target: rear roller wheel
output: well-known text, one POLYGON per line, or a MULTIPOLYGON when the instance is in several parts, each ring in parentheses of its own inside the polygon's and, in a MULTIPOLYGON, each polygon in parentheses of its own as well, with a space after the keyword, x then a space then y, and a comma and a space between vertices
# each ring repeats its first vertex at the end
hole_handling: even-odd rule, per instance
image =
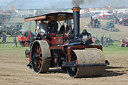
POLYGON ((46 41, 42 40, 41 41, 37 40, 39 41, 35 41, 32 47, 32 64, 34 71, 39 73, 46 72, 47 72, 50 66, 50 55, 51 57, 50 53, 49 46, 46 41))

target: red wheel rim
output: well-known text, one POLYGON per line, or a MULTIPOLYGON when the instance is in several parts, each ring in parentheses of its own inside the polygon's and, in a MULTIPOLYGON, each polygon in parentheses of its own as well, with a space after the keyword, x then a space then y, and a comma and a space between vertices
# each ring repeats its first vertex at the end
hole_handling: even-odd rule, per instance
POLYGON ((36 50, 39 55, 38 62, 38 66, 37 66, 39 70, 41 68, 42 60, 42 51, 40 46, 38 46, 36 50))

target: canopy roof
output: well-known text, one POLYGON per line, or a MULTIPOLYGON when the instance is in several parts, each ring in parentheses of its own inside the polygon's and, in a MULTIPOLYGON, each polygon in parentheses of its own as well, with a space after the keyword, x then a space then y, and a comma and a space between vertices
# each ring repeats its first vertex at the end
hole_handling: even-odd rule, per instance
POLYGON ((25 21, 41 21, 39 20, 52 21, 52 20, 61 21, 66 20, 73 19, 73 13, 63 12, 58 12, 54 13, 51 13, 43 15, 36 16, 32 17, 25 18, 25 21))

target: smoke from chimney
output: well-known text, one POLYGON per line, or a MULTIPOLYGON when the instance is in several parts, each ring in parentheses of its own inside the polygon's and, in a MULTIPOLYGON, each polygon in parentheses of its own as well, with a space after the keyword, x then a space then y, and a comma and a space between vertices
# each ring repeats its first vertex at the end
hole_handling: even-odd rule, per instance
POLYGON ((72 0, 72 5, 76 7, 78 7, 83 4, 84 4, 84 1, 86 0, 72 0))
POLYGON ((72 0, 72 5, 76 7, 79 7, 81 5, 84 7, 89 7, 93 8, 94 7, 102 7, 111 6, 118 7, 125 6, 127 5, 124 5, 128 3, 127 0, 116 0, 116 3, 115 0, 72 0))

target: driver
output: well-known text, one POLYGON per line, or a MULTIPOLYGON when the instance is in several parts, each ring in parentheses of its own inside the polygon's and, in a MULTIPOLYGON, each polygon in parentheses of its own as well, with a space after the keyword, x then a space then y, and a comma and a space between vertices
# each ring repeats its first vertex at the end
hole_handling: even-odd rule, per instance
POLYGON ((70 28, 65 21, 64 24, 60 27, 59 34, 67 33, 70 32, 70 28))
POLYGON ((41 20, 40 24, 39 25, 38 27, 37 25, 36 32, 37 37, 39 33, 40 32, 43 37, 44 34, 48 34, 48 24, 43 21, 45 20, 41 20))

